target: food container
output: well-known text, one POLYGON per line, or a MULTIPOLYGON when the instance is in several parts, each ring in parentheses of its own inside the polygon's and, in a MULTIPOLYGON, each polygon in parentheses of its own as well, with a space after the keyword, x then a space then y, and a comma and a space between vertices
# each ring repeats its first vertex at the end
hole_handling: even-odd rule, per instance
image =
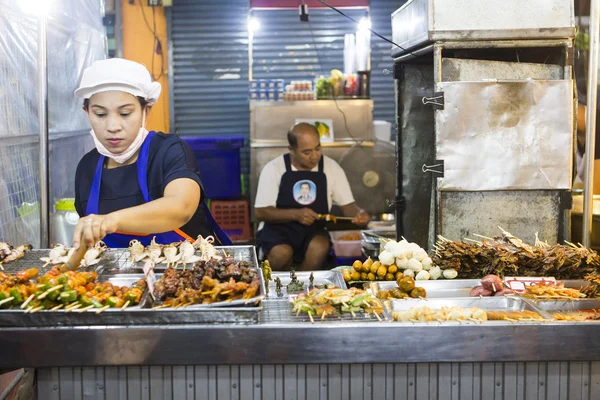
POLYGON ((384 303, 388 306, 383 308, 390 312, 405 311, 415 307, 422 307, 426 306, 435 310, 445 307, 479 308, 485 311, 532 311, 537 313, 545 319, 553 319, 548 313, 533 305, 533 304, 515 296, 501 296, 497 297, 467 298, 457 298, 449 299, 445 298, 429 299, 407 299, 389 300, 384 303))
POLYGON ((591 299, 569 300, 540 300, 526 299, 538 308, 552 314, 557 313, 571 312, 589 310, 600 310, 600 299, 591 299))
POLYGON ((353 230, 346 231, 335 231, 329 232, 331 239, 333 243, 333 248, 337 257, 360 257, 362 249, 362 242, 360 239, 356 240, 340 240, 342 237, 353 234, 359 234, 361 231, 353 230))
POLYGON ((63 244, 67 246, 71 245, 74 230, 79 220, 79 216, 75 208, 74 199, 72 198, 63 198, 56 202, 55 207, 56 211, 52 217, 52 225, 51 242, 55 244, 63 244))
MULTIPOLYGON (((421 287, 425 289, 427 293, 427 299, 448 298, 468 298, 471 291, 474 287, 479 285, 479 280, 471 279, 439 279, 437 280, 421 280, 415 281, 416 287, 421 287)), ((397 287, 397 283, 394 281, 377 281, 365 284, 365 285, 372 288, 374 284, 378 290, 390 290, 397 287)), ((472 297, 477 299, 480 297, 472 297)))

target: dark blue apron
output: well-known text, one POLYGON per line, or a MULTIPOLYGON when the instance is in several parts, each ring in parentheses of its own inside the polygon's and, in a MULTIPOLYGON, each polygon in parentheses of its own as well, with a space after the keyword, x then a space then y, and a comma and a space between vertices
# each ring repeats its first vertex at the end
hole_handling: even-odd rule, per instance
MULTIPOLYGON (((106 235, 102 240, 111 248, 127 248, 131 240, 136 239, 140 241, 143 245, 148 246, 153 238, 156 237, 156 243, 163 244, 168 244, 185 240, 189 240, 193 242, 196 238, 192 238, 180 229, 168 232, 153 234, 118 232, 106 235)), ((150 144, 156 132, 150 131, 141 148, 137 161, 137 167, 138 183, 142 193, 145 203, 149 202, 153 200, 149 194, 147 182, 147 172, 150 144)), ((105 157, 100 155, 97 165, 86 209, 86 215, 94 214, 98 214, 101 180, 105 157)), ((215 234, 215 238, 223 245, 231 245, 231 241, 218 225, 209 210, 204 201, 201 205, 207 220, 215 234)))
MULTIPOLYGON (((322 156, 319 162, 318 171, 292 171, 290 154, 284 154, 284 160, 286 171, 281 178, 277 200, 276 207, 282 209, 290 209, 309 208, 319 214, 327 214, 329 210, 327 190, 327 179, 323 169, 325 164, 322 156)), ((295 252, 301 251, 300 244, 308 244, 301 238, 311 238, 315 233, 324 231, 326 222, 318 220, 308 227, 295 221, 283 223, 266 223, 257 235, 257 247, 263 246, 264 256, 270 249, 264 249, 263 244, 277 242, 277 238, 287 238, 295 252)), ((304 254, 300 254, 295 256, 303 258, 304 254)))

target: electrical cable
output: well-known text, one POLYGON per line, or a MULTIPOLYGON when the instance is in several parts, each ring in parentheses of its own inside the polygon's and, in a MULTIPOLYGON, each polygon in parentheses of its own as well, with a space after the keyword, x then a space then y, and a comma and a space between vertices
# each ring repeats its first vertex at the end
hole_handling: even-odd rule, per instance
MULTIPOLYGON (((360 145, 363 141, 355 138, 352 134, 348 125, 347 121, 347 117, 345 113, 339 106, 336 98, 332 97, 335 105, 338 111, 342 114, 346 130, 354 142, 362 149, 360 145)), ((317 58, 317 62, 322 75, 325 76, 325 71, 323 67, 317 46, 314 33, 312 29, 311 21, 308 21, 309 28, 311 37, 317 58)))
MULTIPOLYGON (((372 33, 381 39, 407 52, 415 57, 419 57, 418 56, 405 48, 390 40, 376 32, 370 28, 365 28, 367 29, 372 33)), ((337 8, 333 6, 322 0, 318 0, 320 3, 333 10, 350 20, 359 25, 360 23, 361 22, 357 21, 337 8)))
POLYGON ((140 9, 142 14, 143 19, 147 28, 152 33, 154 40, 152 51, 152 58, 151 75, 154 81, 158 81, 163 75, 164 67, 164 53, 162 50, 162 44, 156 33, 156 24, 154 11, 154 7, 152 7, 153 18, 154 30, 150 25, 146 17, 143 4, 143 0, 139 0, 140 9), (161 59, 161 70, 157 78, 154 73, 155 70, 154 65, 154 56, 157 49, 160 49, 161 59))

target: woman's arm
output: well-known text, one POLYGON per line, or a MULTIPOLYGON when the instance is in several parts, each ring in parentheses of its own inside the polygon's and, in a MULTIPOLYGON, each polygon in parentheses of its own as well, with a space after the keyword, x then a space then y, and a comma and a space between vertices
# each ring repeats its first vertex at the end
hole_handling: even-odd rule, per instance
POLYGON ((91 215, 81 218, 75 229, 73 237, 73 246, 77 248, 81 245, 91 247, 108 234, 118 231, 142 233, 147 234, 167 232, 179 228, 187 223, 192 217, 197 209, 201 196, 200 185, 195 181, 188 178, 180 178, 169 182, 165 188, 163 197, 141 205, 120 210, 104 215, 91 215))

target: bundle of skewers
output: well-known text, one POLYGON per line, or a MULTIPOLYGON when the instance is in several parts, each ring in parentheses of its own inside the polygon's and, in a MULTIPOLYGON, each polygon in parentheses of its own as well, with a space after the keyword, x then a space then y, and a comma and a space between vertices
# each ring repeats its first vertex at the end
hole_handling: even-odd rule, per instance
POLYGON ((218 260, 200 261, 192 268, 186 270, 176 269, 170 267, 166 269, 163 275, 154 286, 154 298, 163 303, 153 308, 175 307, 173 308, 185 307, 195 304, 210 304, 218 302, 230 302, 234 300, 252 300, 260 290, 260 278, 258 270, 245 261, 238 262, 230 257, 218 260))
MULTIPOLYGON (((56 244, 50 251, 48 257, 43 257, 39 259, 46 263, 41 267, 43 268, 49 265, 65 264, 71 257, 75 250, 75 248, 70 248, 62 244, 56 244)), ((98 241, 93 247, 87 250, 80 264, 81 267, 87 267, 95 265, 101 260, 101 256, 108 248, 103 241, 98 241)))
POLYGON ((432 256, 433 263, 444 269, 452 268, 458 271, 459 278, 480 278, 485 275, 492 274, 502 277, 506 275, 513 276, 552 276, 558 279, 580 279, 589 274, 597 273, 600 268, 600 257, 595 251, 573 243, 550 245, 536 238, 535 246, 529 245, 507 232, 503 230, 502 237, 491 238, 477 235, 479 240, 466 239, 462 242, 452 241, 440 236, 435 248, 435 252, 432 256))
POLYGON ((38 270, 34 268, 12 275, 0 273, 0 308, 22 309, 26 312, 37 312, 43 310, 49 310, 54 311, 62 309, 66 311, 77 311, 82 312, 94 309, 99 313, 109 308, 120 308, 124 309, 130 306, 139 304, 146 286, 145 280, 141 279, 130 287, 119 287, 108 282, 102 283, 96 282, 98 275, 94 272, 78 272, 72 271, 62 272, 59 266, 55 266, 35 282, 32 281, 38 274, 38 270))
POLYGON ((300 293, 293 304, 293 311, 298 315, 301 313, 307 313, 310 319, 314 324, 313 316, 319 316, 323 320, 329 315, 336 315, 340 316, 344 313, 350 313, 354 318, 359 313, 372 314, 376 316, 378 320, 382 321, 380 316, 383 312, 382 304, 371 294, 363 290, 354 288, 348 289, 314 289, 307 293, 300 293))
POLYGON ((24 257, 26 252, 32 249, 32 246, 29 244, 25 244, 18 246, 15 248, 7 242, 0 242, 0 270, 4 270, 2 265, 10 262, 16 261, 24 257))
POLYGON ((192 242, 186 240, 165 245, 156 243, 155 238, 152 239, 151 244, 146 247, 137 240, 132 240, 129 245, 130 259, 131 264, 148 260, 154 265, 165 262, 167 267, 172 266, 176 268, 181 263, 185 269, 188 263, 189 265, 201 260, 206 261, 221 258, 217 254, 215 247, 213 246, 214 240, 213 236, 204 237, 199 235, 196 241, 192 242), (198 249, 200 256, 195 254, 198 249))
POLYGON ((584 279, 586 280, 587 284, 586 286, 582 288, 581 292, 585 294, 588 298, 600 298, 600 275, 596 274, 585 275, 584 279))

